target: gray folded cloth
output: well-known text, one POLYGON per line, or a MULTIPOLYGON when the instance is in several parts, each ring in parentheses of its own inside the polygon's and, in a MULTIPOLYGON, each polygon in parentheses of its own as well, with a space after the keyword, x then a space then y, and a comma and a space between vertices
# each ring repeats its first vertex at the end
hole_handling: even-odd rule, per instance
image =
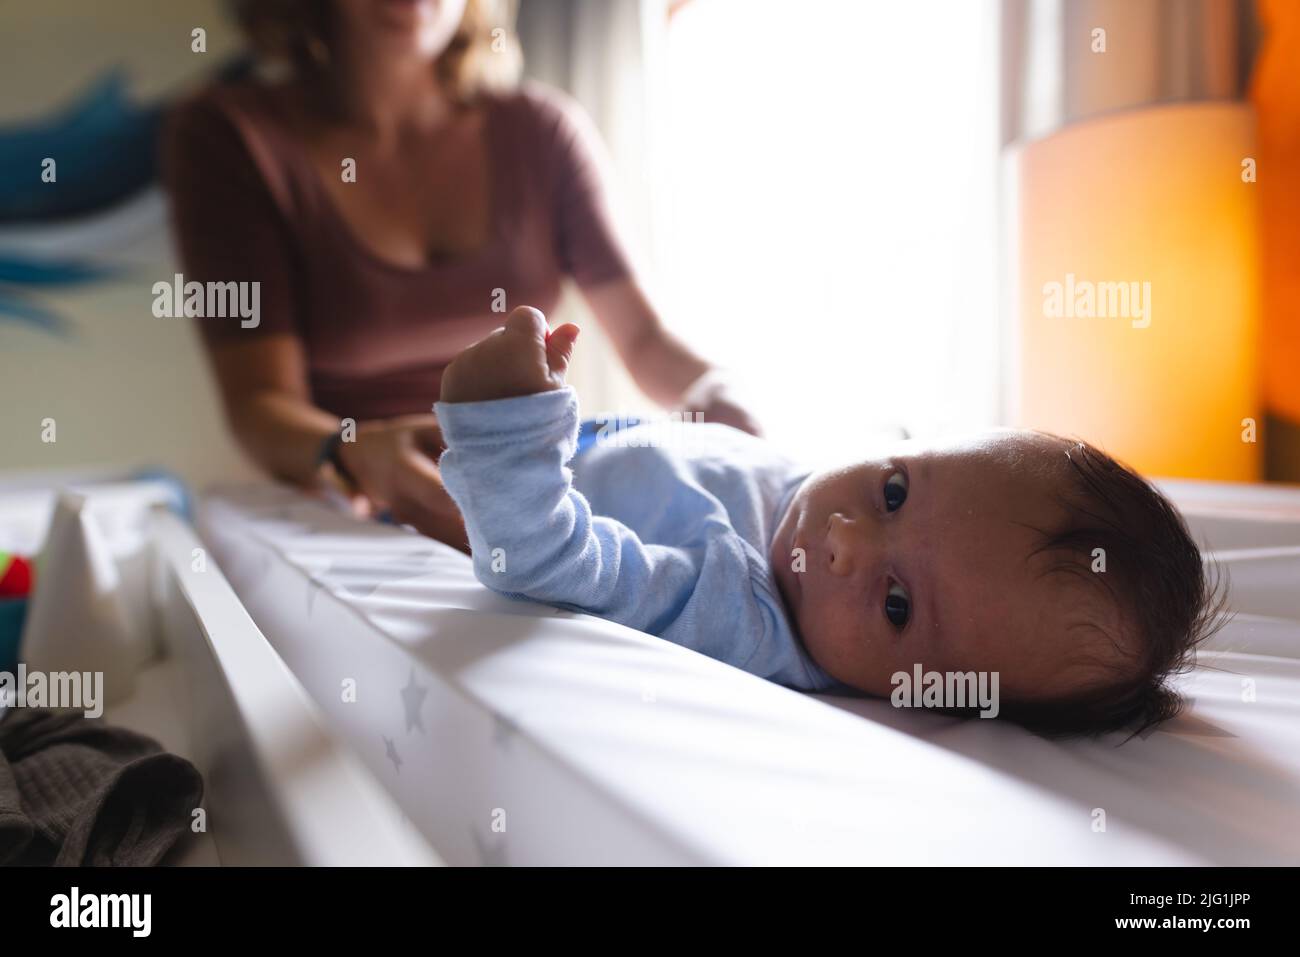
POLYGON ((202 777, 190 762, 164 751, 151 738, 83 716, 81 712, 45 709, 14 709, 0 718, 0 864, 39 865, 141 866, 158 864, 170 848, 189 830, 193 810, 199 807, 203 791, 202 777))

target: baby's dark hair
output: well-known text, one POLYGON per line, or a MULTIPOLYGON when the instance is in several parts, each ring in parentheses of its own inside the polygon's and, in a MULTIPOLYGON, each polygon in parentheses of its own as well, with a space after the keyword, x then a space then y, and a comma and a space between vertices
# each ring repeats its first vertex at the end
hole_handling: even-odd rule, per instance
POLYGON ((1078 692, 1045 700, 1002 701, 1001 715, 1045 736, 1094 735, 1124 730, 1139 734, 1176 715, 1185 704, 1170 680, 1194 666, 1196 648, 1223 626, 1226 592, 1218 575, 1208 575, 1199 550, 1178 511, 1159 491, 1130 468, 1085 442, 1042 436, 1064 451, 1068 480, 1060 501, 1067 517, 1055 529, 1038 529, 1044 540, 1033 552, 1052 559, 1043 573, 1075 575, 1101 590, 1129 625, 1120 636, 1093 622, 1081 623, 1106 635, 1117 654, 1105 663, 1097 662, 1106 678, 1078 692))

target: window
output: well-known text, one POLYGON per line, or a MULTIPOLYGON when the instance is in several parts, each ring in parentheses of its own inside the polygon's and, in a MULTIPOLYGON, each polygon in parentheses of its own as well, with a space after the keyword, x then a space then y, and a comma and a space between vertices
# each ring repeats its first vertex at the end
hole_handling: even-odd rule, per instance
POLYGON ((873 432, 904 428, 914 435, 992 423, 997 418, 997 186, 996 3, 969 0, 876 2, 865 0, 695 0, 676 12, 666 37, 662 143, 655 246, 664 315, 706 354, 734 370, 774 441, 814 461, 848 453, 873 432))

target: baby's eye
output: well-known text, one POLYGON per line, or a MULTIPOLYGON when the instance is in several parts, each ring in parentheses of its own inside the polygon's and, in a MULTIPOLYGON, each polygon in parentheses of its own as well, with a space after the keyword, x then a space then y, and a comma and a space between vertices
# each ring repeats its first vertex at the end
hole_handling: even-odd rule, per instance
POLYGON ((890 587, 884 603, 885 614, 890 623, 897 629, 901 630, 907 625, 910 615, 910 599, 906 590, 903 586, 895 582, 890 587))
POLYGON ((884 489, 884 498, 887 512, 894 512, 905 503, 908 492, 908 481, 905 473, 896 470, 887 478, 884 489))

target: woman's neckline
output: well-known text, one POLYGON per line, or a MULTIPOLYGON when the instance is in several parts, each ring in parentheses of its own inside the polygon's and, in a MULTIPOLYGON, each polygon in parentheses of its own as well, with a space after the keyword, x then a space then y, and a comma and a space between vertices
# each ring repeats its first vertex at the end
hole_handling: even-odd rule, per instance
MULTIPOLYGON (((499 138, 496 129, 499 104, 494 94, 484 94, 476 101, 482 110, 481 144, 487 169, 488 197, 488 230, 484 242, 474 249, 441 256, 410 265, 388 259, 377 251, 359 235, 344 215, 323 181, 304 145, 299 138, 291 134, 285 136, 295 153, 295 159, 302 167, 302 175, 310 181, 310 187, 332 228, 359 257, 373 266, 394 274, 412 277, 421 277, 476 264, 496 250, 501 234, 501 194, 503 178, 500 174, 499 138)), ((284 100, 276 97, 276 107, 283 121, 284 100)))

